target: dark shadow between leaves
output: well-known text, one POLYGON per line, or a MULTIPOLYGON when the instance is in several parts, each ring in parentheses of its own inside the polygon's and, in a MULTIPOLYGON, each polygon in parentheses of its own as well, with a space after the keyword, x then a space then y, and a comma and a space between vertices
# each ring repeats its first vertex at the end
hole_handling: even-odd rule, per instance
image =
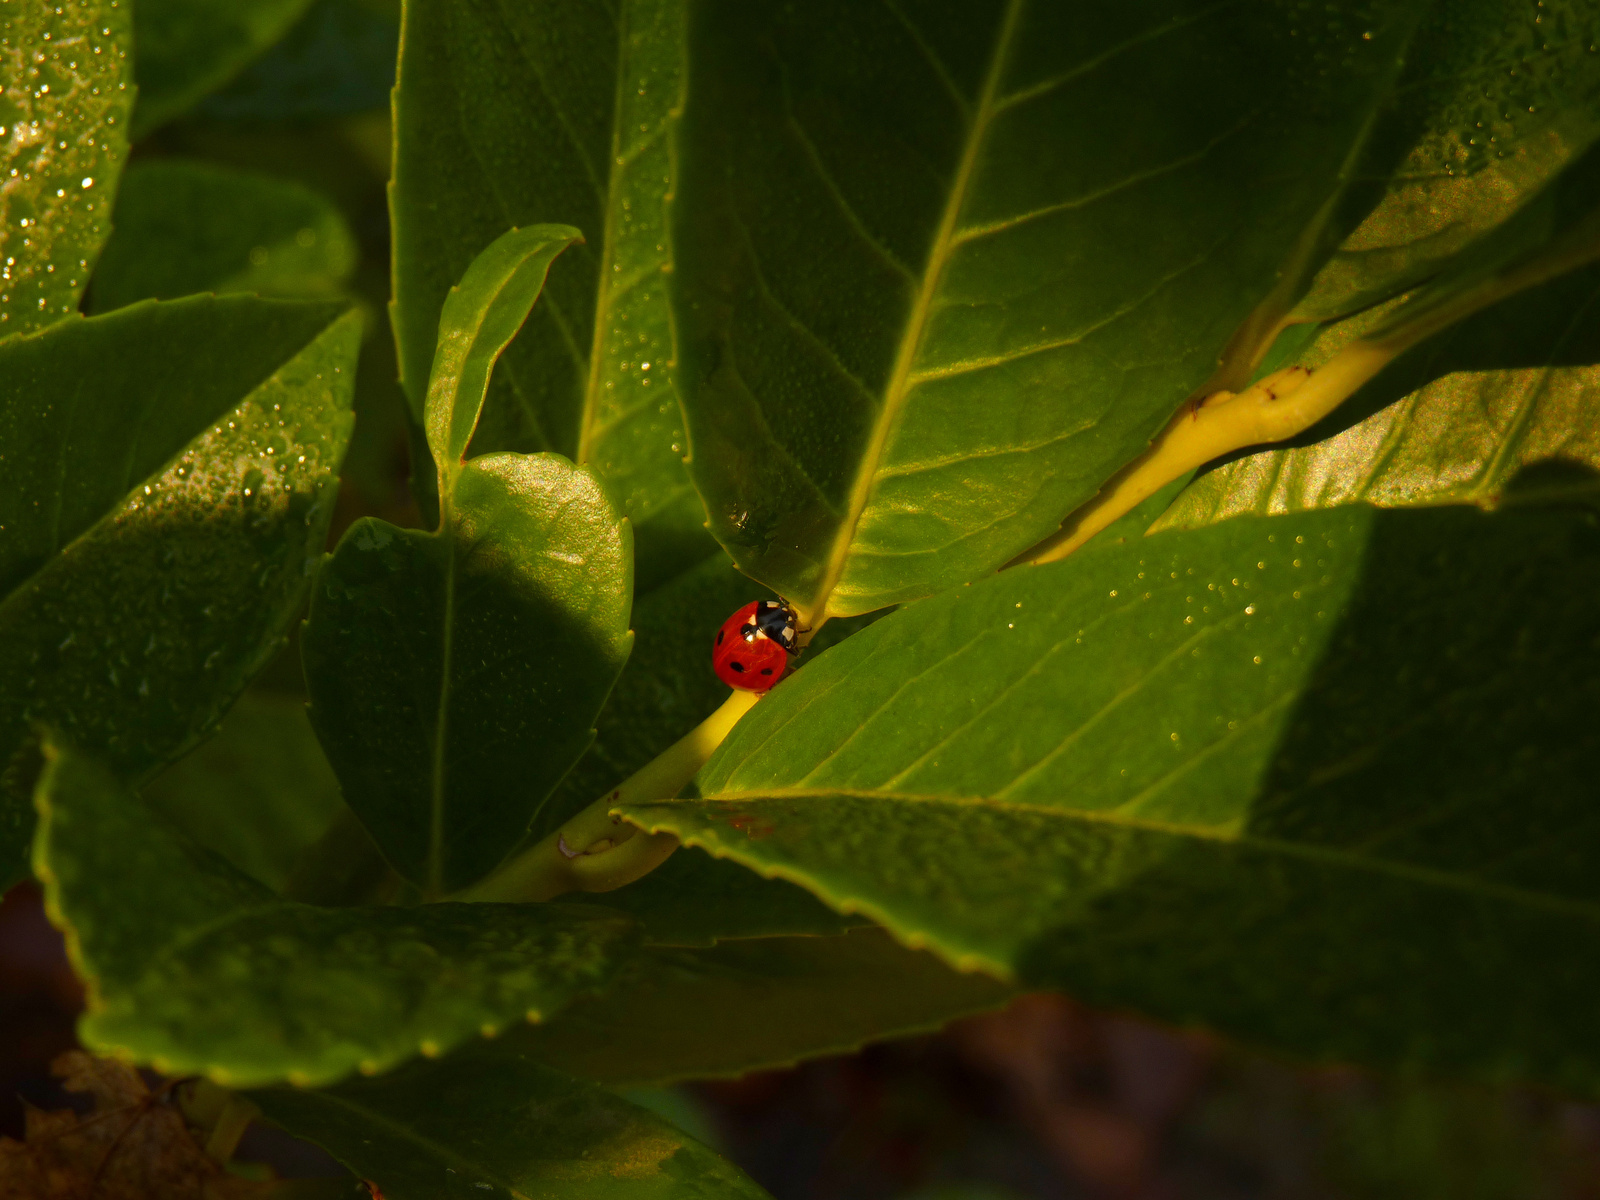
POLYGON ((1592 1013, 1600 982, 1600 812, 1594 786, 1600 746, 1600 523, 1590 509, 1529 506, 1488 514, 1460 507, 1375 512, 1360 581, 1289 721, 1238 839, 1209 841, 1153 831, 1107 830, 1108 851, 1152 863, 1034 942, 1021 971, 1029 982, 1064 987, 1091 1003, 1128 1005, 1300 1053, 1543 1080, 1586 1092, 1600 1087, 1600 1038, 1592 1013))

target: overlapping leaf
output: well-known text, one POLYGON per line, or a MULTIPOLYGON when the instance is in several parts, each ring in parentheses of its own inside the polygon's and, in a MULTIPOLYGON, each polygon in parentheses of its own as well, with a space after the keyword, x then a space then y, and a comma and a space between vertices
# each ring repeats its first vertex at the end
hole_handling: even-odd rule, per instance
POLYGON ((58 4, 8 4, 0 18, 0 174, 5 180, 0 200, 0 337, 38 329, 72 314, 110 228, 111 202, 128 144, 128 119, 133 100, 129 55, 130 5, 106 0, 63 0, 58 4))
POLYGON ((567 227, 537 226, 507 232, 477 258, 445 305, 425 417, 426 433, 438 467, 440 527, 430 534, 367 517, 352 526, 318 576, 302 644, 313 724, 343 785, 344 795, 395 867, 434 898, 472 883, 496 865, 526 833, 533 814, 594 738, 593 721, 628 655, 631 572, 629 530, 590 473, 553 454, 488 454, 464 462, 497 358, 533 307, 551 260, 577 236, 567 227))
POLYGON ((611 1085, 655 1084, 684 1079, 732 1076, 790 1065, 807 1058, 852 1051, 871 1040, 931 1031, 955 1018, 1002 1005, 1014 990, 984 975, 957 973, 929 953, 904 949, 879 929, 864 929, 837 936, 773 937, 736 942, 705 951, 656 951, 637 959, 605 994, 576 1003, 548 1025, 508 1031, 508 1044, 557 1069, 611 1085))
POLYGON ((1086 551, 1062 564, 1026 569, 904 609, 816 660, 750 714, 701 775, 704 799, 630 807, 630 817, 809 888, 961 963, 1310 1053, 1530 1076, 1593 1089, 1600 1055, 1588 1021, 1589 948, 1599 936, 1588 782, 1600 757, 1595 724, 1600 626, 1591 598, 1600 582, 1600 534, 1582 511, 1351 508, 1279 518, 1242 520, 1086 551))
POLYGON ((134 6, 135 74, 139 90, 139 103, 133 118, 135 134, 141 136, 184 112, 210 92, 227 83, 243 67, 284 35, 310 4, 310 0, 233 0, 223 5, 204 0, 145 0, 134 6))
MULTIPOLYGON (((1190 528, 1246 513, 1279 513, 1363 501, 1387 506, 1449 502, 1497 504, 1513 485, 1544 490, 1591 489, 1592 472, 1600 469, 1600 335, 1600 273, 1590 268, 1511 298, 1418 347, 1379 376, 1343 408, 1290 445, 1246 455, 1204 474, 1183 491, 1155 528, 1190 528)), ((1346 331, 1337 323, 1327 329, 1309 353, 1322 353, 1342 340, 1346 331)))
POLYGON ((1466 3, 1436 4, 1420 30, 1400 88, 1419 134, 1406 157, 1390 176, 1381 198, 1325 265, 1297 307, 1297 317, 1316 321, 1342 316, 1422 282, 1507 219, 1600 136, 1600 62, 1592 48, 1600 37, 1600 14, 1582 0, 1551 0, 1535 5, 1473 0, 1466 3))
POLYGON ((588 241, 555 264, 543 302, 504 359, 475 448, 556 451, 593 468, 639 532, 640 578, 647 587, 708 553, 703 513, 679 462, 686 448, 670 372, 674 352, 665 284, 671 261, 663 209, 673 174, 665 130, 680 91, 682 0, 624 0, 614 11, 591 5, 512 6, 420 0, 406 7, 396 103, 397 137, 393 201, 396 260, 394 320, 405 383, 419 416, 436 325, 447 292, 477 253, 508 228, 555 220, 580 228, 588 241))
MULTIPOLYGON (((332 489, 347 440, 359 320, 333 305, 197 297, 183 302, 138 305, 103 317, 69 320, 0 348, 0 749, 0 759, 10 764, 35 721, 57 726, 131 777, 145 774, 187 748, 213 723, 277 646, 301 599, 332 515, 332 489)), ((1 791, 0 875, 11 877, 22 862, 32 821, 24 771, 1 791)))
POLYGON ((134 164, 123 178, 115 212, 117 227, 96 270, 91 297, 96 311, 105 312, 144 298, 168 299, 199 292, 242 292, 286 296, 325 296, 339 292, 355 266, 356 246, 345 220, 325 198, 298 184, 264 175, 179 159, 158 159, 134 164))
POLYGON ((737 1169, 675 1127, 605 1089, 573 1080, 543 1066, 532 1056, 490 1042, 469 1047, 439 1062, 418 1062, 380 1079, 351 1081, 320 1091, 272 1089, 251 1094, 271 1120, 319 1143, 392 1200, 418 1200, 539 1197, 554 1200, 660 1200, 687 1196, 711 1200, 761 1200, 767 1195, 737 1169))
POLYGON ((1137 452, 1185 398, 1211 378, 1230 339, 1238 343, 1222 373, 1246 370, 1256 343, 1360 211, 1350 181, 1389 166, 1405 145, 1388 108, 1425 5, 1398 3, 1306 21, 1287 8, 1158 0, 1080 10, 1014 0, 943 10, 930 5, 752 10, 736 4, 700 4, 689 38, 689 95, 679 141, 682 178, 674 208, 682 388, 697 480, 716 534, 744 569, 797 602, 806 618, 864 612, 974 578, 1036 542, 1137 452))
POLYGON ((328 909, 288 903, 169 829, 97 763, 55 744, 37 795, 42 821, 34 858, 53 920, 64 927, 77 969, 89 986, 89 1007, 79 1032, 87 1046, 133 1058, 169 1073, 201 1073, 229 1085, 256 1086, 287 1080, 308 1085, 333 1081, 360 1068, 370 1073, 522 1019, 539 1019, 608 977, 634 940, 631 922, 603 911, 565 906, 431 905, 418 908, 328 909))

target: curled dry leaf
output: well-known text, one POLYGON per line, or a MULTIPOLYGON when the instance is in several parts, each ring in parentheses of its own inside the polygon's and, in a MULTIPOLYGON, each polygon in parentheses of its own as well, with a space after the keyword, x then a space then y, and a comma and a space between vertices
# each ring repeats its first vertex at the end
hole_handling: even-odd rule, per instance
POLYGON ((50 1112, 28 1109, 24 1142, 0 1137, 0 1195, 35 1200, 139 1200, 236 1200, 267 1195, 274 1185, 237 1179, 209 1157, 191 1134, 179 1112, 160 1095, 151 1092, 135 1070, 115 1060, 94 1057, 76 1049, 59 1056, 51 1068, 70 1091, 93 1097, 93 1110, 86 1116, 70 1109, 50 1112))

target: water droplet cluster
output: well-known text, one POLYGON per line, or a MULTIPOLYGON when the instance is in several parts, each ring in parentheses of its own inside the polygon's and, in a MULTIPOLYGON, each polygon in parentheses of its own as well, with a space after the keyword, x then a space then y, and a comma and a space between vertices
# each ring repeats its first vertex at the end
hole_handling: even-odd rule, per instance
POLYGON ((3 0, 0 4, 0 232, 0 336, 42 327, 74 311, 106 233, 117 172, 127 148, 126 126, 131 104, 130 7, 120 0, 107 6, 80 0, 3 0))

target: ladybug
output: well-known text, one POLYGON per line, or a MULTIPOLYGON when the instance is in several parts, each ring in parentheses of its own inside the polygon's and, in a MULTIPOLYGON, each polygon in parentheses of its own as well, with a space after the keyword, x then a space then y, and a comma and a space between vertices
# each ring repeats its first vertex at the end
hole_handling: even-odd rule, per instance
POLYGON ((779 681, 788 665, 789 657, 798 654, 798 622, 796 612, 785 603, 777 601, 757 601, 746 605, 730 616, 717 633, 713 651, 713 668, 719 678, 734 689, 765 693, 779 681))

